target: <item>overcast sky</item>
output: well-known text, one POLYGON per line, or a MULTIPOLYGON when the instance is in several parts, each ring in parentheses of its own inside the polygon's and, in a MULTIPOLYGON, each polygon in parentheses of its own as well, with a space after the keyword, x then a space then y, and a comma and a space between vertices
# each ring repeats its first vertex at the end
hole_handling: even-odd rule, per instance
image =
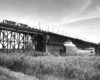
POLYGON ((23 23, 26 23, 32 27, 35 27, 35 25, 38 29, 39 25, 39 21, 40 22, 41 28, 47 30, 49 24, 49 29, 51 29, 51 32, 53 28, 51 27, 54 27, 54 30, 57 31, 62 32, 62 29, 65 33, 66 31, 73 34, 74 35, 76 35, 89 39, 89 40, 97 43, 100 42, 100 8, 100 0, 0 0, 0 21, 2 21, 4 19, 11 20, 23 23))

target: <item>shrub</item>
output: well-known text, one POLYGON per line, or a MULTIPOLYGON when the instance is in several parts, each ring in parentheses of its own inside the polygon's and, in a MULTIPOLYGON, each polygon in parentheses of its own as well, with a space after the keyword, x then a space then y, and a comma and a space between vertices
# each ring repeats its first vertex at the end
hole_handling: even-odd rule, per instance
POLYGON ((34 57, 25 53, 25 54, 23 53, 19 54, 15 53, 17 54, 0 54, 0 66, 3 66, 8 68, 14 71, 16 71, 24 73, 29 75, 33 75, 39 77, 47 75, 66 78, 66 79, 70 79, 75 80, 73 79, 80 80, 92 80, 93 78, 95 79, 99 79, 99 78, 100 72, 99 74, 100 68, 99 70, 100 61, 99 63, 100 57, 90 56, 92 57, 87 57, 73 56, 75 57, 71 56, 64 57, 58 56, 59 57, 51 56, 40 56, 34 57))

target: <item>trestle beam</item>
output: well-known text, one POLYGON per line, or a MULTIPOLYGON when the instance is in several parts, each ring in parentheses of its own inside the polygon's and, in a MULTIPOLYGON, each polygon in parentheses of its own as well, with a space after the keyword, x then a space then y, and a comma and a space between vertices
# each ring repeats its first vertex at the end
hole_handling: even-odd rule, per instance
POLYGON ((20 52, 25 52, 29 50, 28 48, 27 50, 28 46, 32 47, 33 45, 33 43, 36 43, 32 41, 32 38, 30 34, 28 33, 21 33, 17 31, 16 32, 14 31, 10 31, 9 29, 3 30, 4 29, 0 30, 0 52, 4 52, 2 53, 8 52, 6 53, 13 52, 17 52, 15 51, 20 52))

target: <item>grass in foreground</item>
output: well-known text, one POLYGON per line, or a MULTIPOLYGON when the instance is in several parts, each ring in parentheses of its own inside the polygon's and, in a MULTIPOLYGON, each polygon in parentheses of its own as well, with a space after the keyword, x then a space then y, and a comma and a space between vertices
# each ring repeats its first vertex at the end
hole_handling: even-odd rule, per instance
POLYGON ((37 78, 26 75, 24 75, 24 74, 12 71, 11 71, 8 69, 4 68, 0 66, 0 80, 39 80, 37 78))
POLYGON ((85 57, 75 56, 59 57, 61 56, 57 57, 51 56, 37 57, 33 57, 28 55, 24 55, 24 52, 23 54, 19 54, 15 53, 17 54, 0 54, 0 66, 2 66, 10 69, 11 70, 24 73, 25 74, 35 76, 40 79, 43 80, 52 80, 50 79, 54 80, 59 77, 59 79, 57 80, 66 80, 64 79, 71 80, 100 80, 100 57, 93 56, 87 57, 89 56, 85 57))

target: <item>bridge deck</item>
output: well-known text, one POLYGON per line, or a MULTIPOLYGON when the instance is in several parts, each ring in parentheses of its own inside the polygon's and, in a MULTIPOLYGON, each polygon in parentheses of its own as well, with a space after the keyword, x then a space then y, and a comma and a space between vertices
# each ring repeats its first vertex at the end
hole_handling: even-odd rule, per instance
MULTIPOLYGON (((59 51, 59 49, 63 49, 64 42, 68 41, 69 39, 78 47, 96 47, 97 45, 97 44, 89 42, 84 41, 79 39, 72 38, 70 37, 57 34, 49 32, 48 32, 41 30, 36 29, 28 27, 26 28, 27 27, 22 27, 17 25, 13 25, 2 23, 0 23, 0 43, 3 49, 4 52, 5 49, 9 49, 8 46, 14 47, 14 50, 15 50, 16 43, 18 47, 19 45, 20 47, 20 44, 23 49, 23 51, 26 47, 26 45, 30 44, 31 40, 32 41, 31 45, 36 47, 34 48, 39 51, 46 51, 47 49, 47 48, 51 50, 52 51, 59 51), (47 36, 49 36, 49 39, 47 39, 47 36), (2 32, 2 36, 1 38, 1 34, 2 32), (6 30, 6 34, 5 32, 6 30), (11 34, 8 34, 9 33, 11 34), (7 48, 4 48, 5 47, 7 48)), ((19 46, 18 49, 20 49, 19 46)), ((9 48, 12 49, 13 49, 13 48, 9 48)))

